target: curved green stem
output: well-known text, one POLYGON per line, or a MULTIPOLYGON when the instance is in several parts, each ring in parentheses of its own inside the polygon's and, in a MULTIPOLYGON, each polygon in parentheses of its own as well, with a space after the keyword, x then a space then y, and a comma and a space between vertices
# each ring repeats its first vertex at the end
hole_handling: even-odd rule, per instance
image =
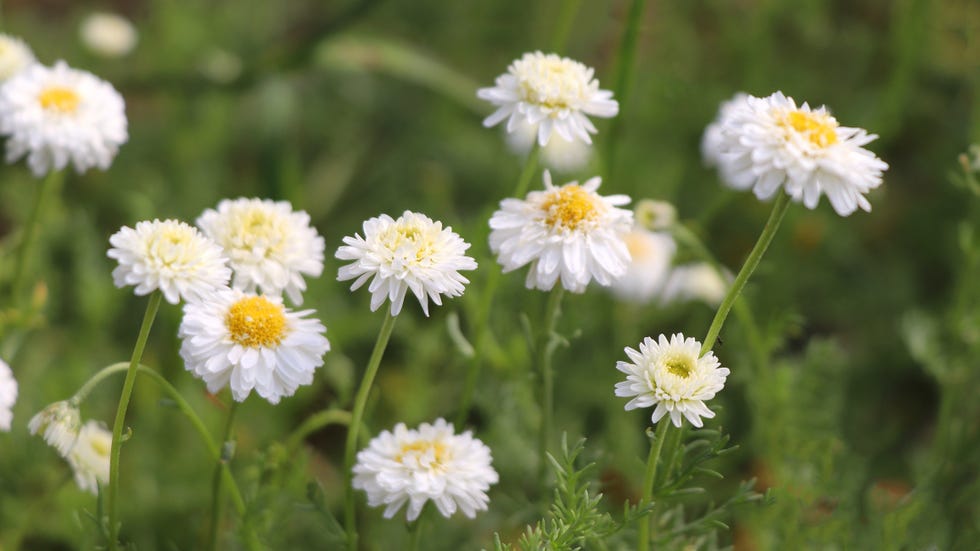
POLYGON ((553 420, 554 382, 553 378, 552 359, 554 351, 558 343, 555 333, 557 322, 561 312, 561 303, 564 293, 564 288, 559 281, 550 293, 545 314, 544 327, 539 342, 537 351, 541 380, 541 425, 539 435, 539 470, 538 477, 543 496, 547 487, 548 467, 547 451, 551 438, 553 420))
POLYGON ((78 407, 88 396, 92 390, 106 378, 119 372, 127 370, 131 362, 117 362, 105 367, 96 373, 80 387, 78 391, 71 397, 69 401, 73 406, 78 407))
POLYGON ((327 426, 334 424, 349 426, 352 417, 351 413, 344 410, 336 409, 328 409, 316 413, 307 418, 287 439, 285 444, 287 453, 291 456, 307 436, 327 426))
POLYGON ((212 481, 212 496, 211 519, 209 539, 210 549, 214 551, 218 550, 218 538, 219 526, 223 512, 223 502, 221 498, 223 475, 231 460, 234 453, 234 443, 232 439, 233 426, 239 403, 233 399, 228 414, 222 439, 220 455, 216 463, 212 481))
POLYGON ((52 170, 43 180, 37 191, 35 201, 26 223, 21 243, 17 255, 14 276, 11 289, 12 303, 17 303, 22 299, 24 280, 27 271, 26 267, 29 261, 29 253, 33 246, 37 229, 39 225, 44 203, 51 191, 56 188, 64 175, 64 171, 58 170, 52 170))
POLYGON ((511 196, 520 199, 525 196, 530 185, 531 180, 535 173, 538 165, 541 152, 541 148, 538 144, 536 134, 535 139, 529 152, 517 184, 511 196))
POLYGON ((355 402, 345 444, 344 464, 345 488, 345 527, 347 534, 347 546, 350 551, 357 551, 357 537, 354 493, 352 483, 352 470, 354 463, 358 432, 371 388, 396 320, 396 316, 391 315, 389 311, 381 328, 358 392, 355 398, 355 402))
MULTIPOLYGON (((644 475, 640 505, 647 506, 652 498, 658 465, 666 434, 671 424, 668 418, 660 420, 655 433, 648 458, 644 475)), ((639 523, 637 547, 638 551, 648 551, 650 540, 650 524, 655 520, 652 514, 640 518, 639 523)))
POLYGON ((619 50, 616 67, 616 80, 614 91, 620 107, 618 115, 612 119, 608 137, 607 137, 604 163, 606 168, 605 175, 607 180, 612 180, 615 153, 624 113, 632 82, 635 56, 640 24, 645 6, 645 0, 633 0, 628 15, 619 50))

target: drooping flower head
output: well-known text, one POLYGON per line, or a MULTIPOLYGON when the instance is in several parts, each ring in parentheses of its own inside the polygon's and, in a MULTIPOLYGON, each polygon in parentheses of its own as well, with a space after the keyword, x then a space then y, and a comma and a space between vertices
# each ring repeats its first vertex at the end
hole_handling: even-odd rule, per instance
POLYGON ((669 233, 650 231, 642 227, 636 226, 627 235, 625 239, 630 256, 630 261, 624 275, 614 280, 611 287, 612 293, 622 300, 641 304, 650 302, 661 293, 668 276, 676 249, 676 243, 669 233))
POLYGON ((612 99, 613 92, 599 89, 598 80, 594 78, 594 70, 579 62, 553 54, 545 54, 539 51, 525 54, 508 67, 508 72, 496 78, 494 87, 478 89, 477 96, 497 106, 497 110, 483 121, 484 126, 491 127, 507 119, 507 132, 514 132, 523 121, 537 128, 538 143, 542 146, 549 144, 553 131, 569 141, 577 139, 591 145, 591 134, 598 133, 588 116, 608 118, 618 114, 618 103, 612 99))
POLYGON ((331 347, 323 334, 326 330, 319 320, 307 317, 313 310, 293 312, 284 307, 279 297, 252 294, 230 289, 222 289, 201 302, 186 304, 178 334, 182 341, 180 352, 187 369, 206 382, 209 392, 215 393, 228 385, 236 402, 244 401, 253 389, 262 397, 275 405, 284 396, 292 396, 299 386, 312 384, 314 370, 323 364, 323 356, 331 347))
POLYGON ((569 291, 581 293, 592 279, 605 287, 624 274, 629 264, 630 256, 625 239, 632 226, 633 212, 617 207, 629 203, 630 199, 624 195, 601 196, 596 192, 602 180, 597 176, 580 185, 575 181, 556 188, 552 183, 550 173, 544 172, 545 190, 530 192, 525 199, 505 198, 489 221, 491 232, 489 238, 490 245, 505 273, 530 264, 525 286, 530 289, 551 290, 560 278, 562 286, 569 291))
POLYGON ((93 12, 85 17, 82 21, 79 28, 79 35, 84 45, 91 51, 103 57, 110 58, 124 57, 134 49, 138 41, 138 33, 132 22, 119 14, 106 12, 93 12))
POLYGON ((0 83, 8 79, 36 62, 35 56, 30 48, 22 39, 5 34, 0 33, 0 83))
POLYGON ((110 472, 110 453, 112 441, 112 433, 97 422, 89 420, 82 426, 75 444, 71 449, 66 458, 73 470, 75 480, 80 489, 98 495, 100 485, 108 484, 110 472))
POLYGON ((30 433, 35 435, 40 433, 46 442, 57 450, 63 457, 67 457, 78 437, 81 422, 78 408, 67 401, 60 401, 51 404, 35 415, 29 422, 28 426, 30 433))
POLYGON ((468 518, 474 518, 477 512, 487 509, 489 499, 486 493, 491 485, 498 482, 498 475, 493 468, 490 449, 468 431, 455 436, 453 425, 440 418, 433 424, 423 423, 416 429, 409 429, 401 422, 392 431, 384 431, 372 440, 367 447, 357 454, 357 461, 353 469, 353 487, 366 491, 369 505, 373 507, 384 506, 384 518, 391 518, 407 503, 407 521, 416 521, 426 502, 431 500, 443 516, 448 518, 460 509, 468 518))
POLYGON ((344 244, 336 251, 336 258, 354 262, 339 268, 338 281, 355 280, 350 289, 355 290, 371 279, 368 290, 372 293, 371 310, 376 311, 387 298, 391 304, 391 315, 399 315, 407 290, 412 291, 421 305, 424 313, 428 316, 428 299, 441 306, 441 295, 452 297, 460 296, 469 280, 460 274, 459 270, 475 270, 477 265, 474 259, 463 254, 471 246, 449 227, 422 214, 406 211, 396 220, 385 214, 363 222, 364 236, 343 237, 344 244))
POLYGON ((701 344, 693 338, 686 338, 681 334, 674 334, 669 340, 662 334, 656 342, 648 336, 639 346, 639 351, 629 347, 624 348, 630 362, 618 361, 616 368, 627 375, 627 380, 615 385, 615 396, 632 398, 625 406, 626 410, 656 406, 651 418, 654 424, 669 414, 671 422, 677 427, 681 426, 682 418, 686 418, 694 427, 703 427, 702 418, 713 418, 715 414, 705 405, 705 401, 712 399, 724 386, 729 370, 723 367, 711 351, 699 357, 701 344))
POLYGON ((248 292, 259 290, 267 295, 286 293, 294 304, 302 304, 302 293, 307 287, 303 276, 318 277, 322 274, 325 244, 324 240, 310 224, 310 216, 304 211, 294 212, 289 202, 241 198, 234 200, 222 200, 216 210, 208 209, 197 220, 198 227, 222 248, 234 273, 232 287, 248 292))
POLYGON ((720 174, 729 185, 738 189, 752 189, 759 199, 767 199, 782 189, 794 200, 813 210, 818 203, 821 194, 825 194, 838 214, 844 217, 859 209, 870 211, 872 206, 864 195, 881 184, 883 171, 889 166, 863 147, 878 137, 862 129, 841 126, 825 107, 812 109, 805 103, 798 107, 793 99, 778 92, 764 98, 749 96, 734 101, 727 113, 720 116, 721 135, 713 155, 717 160, 720 174))
POLYGON ((65 62, 59 61, 52 67, 34 64, 12 76, 0 90, 0 135, 6 136, 6 159, 9 164, 26 155, 28 165, 36 177, 41 177, 50 171, 62 170, 70 161, 78 173, 83 173, 94 166, 104 170, 110 166, 120 146, 128 140, 127 122, 123 98, 110 84, 87 72, 70 68, 65 62))
POLYGON ((6 362, 0 359, 0 431, 9 431, 11 426, 12 418, 12 409, 17 400, 18 392, 18 385, 12 371, 6 362))
POLYGON ((711 306, 719 305, 728 291, 730 284, 730 274, 723 275, 713 266, 704 262, 695 262, 674 267, 664 285, 662 299, 664 303, 692 300, 699 300, 711 306))

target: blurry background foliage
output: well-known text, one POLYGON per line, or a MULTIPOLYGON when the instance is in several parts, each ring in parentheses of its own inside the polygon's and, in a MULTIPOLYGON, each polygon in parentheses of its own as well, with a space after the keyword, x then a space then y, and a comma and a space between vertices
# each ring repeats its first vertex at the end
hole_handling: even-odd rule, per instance
MULTIPOLYGON (((346 407, 382 318, 368 311, 368 292, 350 293, 336 279, 335 248, 368 217, 412 209, 444 221, 470 241, 481 266, 468 293, 424 318, 415 306, 406 307, 382 367, 369 423, 372 431, 454 415, 467 361, 447 337, 447 315, 458 311, 465 331, 493 261, 488 257, 486 216, 513 187, 522 162, 506 149, 501 131, 479 125, 488 110, 474 95, 525 50, 549 49, 563 2, 239 0, 4 0, 3 31, 23 37, 45 64, 61 59, 113 82, 126 98, 131 136, 109 171, 69 176, 46 213, 33 268, 44 319, 3 353, 21 383, 13 431, 0 436, 0 549, 78 549, 93 545, 95 500, 73 486, 67 465, 25 428, 30 416, 51 401, 67 398, 99 367, 128 358, 146 300, 112 286, 106 238, 120 226, 155 217, 190 221, 226 196, 282 198, 309 212, 328 245, 324 277, 311 283, 304 305, 318 309, 333 347, 314 384, 274 407, 253 396, 238 413, 236 471, 260 512, 260 531, 272 548, 330 547, 331 535, 306 494, 309 481, 319 480, 324 507, 338 507, 343 428, 326 429, 311 436, 297 455, 279 444, 307 415, 329 406, 346 407), (107 61, 87 52, 78 41, 77 23, 94 8, 118 11, 136 22, 140 43, 129 57, 107 61)), ((773 505, 741 507, 714 544, 742 549, 975 549, 980 537, 980 384, 980 214, 975 155, 958 164, 956 156, 980 140, 980 3, 973 0, 648 1, 642 26, 631 93, 620 114, 617 155, 603 191, 675 201, 681 218, 734 271, 750 248, 770 208, 749 194, 726 190, 699 160, 698 139, 721 101, 740 90, 762 96, 778 90, 816 105, 827 103, 844 125, 865 127, 881 136, 870 147, 891 165, 882 187, 870 195, 875 212, 841 219, 824 200, 814 212, 794 205, 746 293, 771 357, 758 359, 747 349, 744 329, 732 318, 714 351, 734 373, 714 403, 724 409, 709 426, 725 428, 742 448, 712 467, 727 475, 716 494, 730 493, 740 480, 758 477, 758 489, 773 487, 773 505)), ((639 491, 649 412, 626 412, 612 393, 623 348, 664 331, 703 336, 713 311, 698 302, 665 308, 619 304, 597 287, 566 299, 560 331, 575 338, 557 357, 557 429, 588 438, 586 456, 598 462, 605 502, 615 512, 639 491)), ((432 549, 491 547, 493 530, 511 542, 539 513, 522 505, 534 469, 535 408, 528 389, 529 359, 515 320, 522 311, 538 317, 544 294, 526 292, 517 274, 504 277, 492 318, 499 348, 486 362, 468 425, 491 447, 502 482, 491 490, 491 509, 473 521, 437 519, 429 527, 432 549)), ((142 549, 193 549, 207 529, 211 468, 196 434, 152 384, 139 380, 129 418, 135 432, 122 457, 123 536, 142 549)), ((604 89, 610 87, 628 1, 581 1, 563 53, 595 67, 604 89)), ((179 309, 164 305, 144 361, 173 381, 217 433, 225 413, 176 356, 179 309)), ((37 184, 22 164, 0 167, 0 223, 5 273, 37 184)), ((395 548, 405 542, 404 524, 363 514, 366 548, 395 548)), ((110 422, 122 377, 100 387, 83 406, 83 416, 110 422)), ((599 148, 610 138, 608 121, 600 121, 599 148)), ((603 164, 591 168, 562 180, 591 177, 603 164)))

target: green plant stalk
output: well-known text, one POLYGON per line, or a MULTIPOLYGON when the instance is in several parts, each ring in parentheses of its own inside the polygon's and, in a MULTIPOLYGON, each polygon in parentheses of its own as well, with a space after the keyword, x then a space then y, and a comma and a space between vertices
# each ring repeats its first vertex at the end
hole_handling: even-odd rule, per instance
POLYGON ((231 440, 235 417, 240 403, 233 399, 229 410, 221 443, 220 455, 217 459, 212 479, 212 495, 211 518, 209 538, 210 549, 214 551, 218 549, 218 539, 219 526, 223 513, 223 502, 221 498, 223 474, 232 457, 226 457, 225 450, 231 440))
POLYGON ((701 347, 700 353, 701 357, 711 350, 731 309, 751 275, 755 270, 777 231, 790 203, 790 198, 785 192, 780 192, 776 199, 769 217, 755 245, 749 254, 713 318, 701 347))
POLYGON ((327 409, 310 416, 288 437, 285 443, 287 453, 291 456, 307 436, 327 426, 335 424, 349 426, 351 419, 351 413, 344 410, 334 409, 327 409))
POLYGON ((11 304, 17 304, 22 297, 24 281, 27 271, 26 267, 30 258, 28 254, 33 247, 43 208, 48 195, 58 186, 64 174, 63 170, 52 170, 43 180, 37 191, 34 204, 25 225, 24 232, 16 260, 14 276, 11 288, 11 304))
POLYGON ((135 380, 136 373, 154 320, 162 299, 162 293, 158 289, 150 295, 146 310, 130 362, 117 409, 112 434, 112 440, 110 450, 110 472, 107 502, 110 539, 108 543, 110 551, 116 551, 118 547, 118 502, 119 480, 119 465, 122 440, 122 431, 135 380))
MULTIPOLYGON (((658 465, 666 434, 671 424, 669 418, 662 418, 659 423, 656 430, 648 458, 644 475, 640 506, 646 506, 652 498, 658 465)), ((655 520, 652 515, 639 517, 637 549, 643 551, 649 551, 651 521, 655 520)))
POLYGON ((685 427, 683 426, 674 430, 670 431, 668 440, 665 448, 661 456, 665 460, 660 463, 664 465, 664 468, 659 468, 654 483, 654 488, 661 487, 665 484, 673 471, 679 457, 678 448, 683 435, 685 431, 685 427))
POLYGON ((623 118, 623 113, 626 107, 633 76, 640 23, 645 7, 645 0, 633 0, 629 11, 618 54, 616 68, 616 78, 614 92, 620 107, 618 115, 612 119, 606 144, 604 164, 606 168, 605 173, 606 179, 610 180, 613 176, 614 156, 623 118))
POLYGON ((543 496, 546 492, 549 462, 547 454, 553 428, 554 402, 554 379, 552 361, 555 345, 554 337, 556 325, 561 312, 561 303, 564 293, 564 288, 559 281, 550 293, 545 313, 543 332, 540 338, 537 350, 541 381, 541 423, 539 437, 539 470, 538 477, 543 496))
POLYGON ((423 509, 414 522, 408 523, 408 531, 410 535, 410 542, 409 551, 419 551, 421 548, 420 544, 422 537, 422 529, 423 521, 427 507, 423 505, 423 509))
POLYGON ((486 285, 478 313, 477 322, 474 327, 475 341, 475 352, 468 362, 466 378, 457 415, 454 421, 454 425, 457 429, 462 427, 467 417, 472 401, 481 368, 486 355, 490 339, 489 331, 490 315, 493 298, 499 283, 501 274, 498 267, 494 266, 487 271, 487 278, 486 285))
POLYGON ((560 9, 552 40, 552 51, 560 54, 565 48, 568 36, 582 0, 563 0, 560 9))
POLYGON ((535 174, 539 161, 541 152, 541 148, 538 144, 536 134, 535 139, 529 152, 517 184, 511 196, 515 198, 521 199, 525 196, 530 185, 531 180, 535 174))
POLYGON ((352 483, 352 468, 354 464, 358 433, 362 420, 368 397, 397 317, 392 315, 388 312, 380 330, 367 367, 356 397, 346 439, 344 459, 345 494, 345 527, 347 534, 347 546, 350 551, 356 551, 358 534, 356 529, 355 504, 354 493, 352 483))

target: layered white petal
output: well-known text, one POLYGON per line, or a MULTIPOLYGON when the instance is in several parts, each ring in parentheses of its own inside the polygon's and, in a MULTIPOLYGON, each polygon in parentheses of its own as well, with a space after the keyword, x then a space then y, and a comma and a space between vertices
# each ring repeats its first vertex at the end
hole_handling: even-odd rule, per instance
POLYGON ((8 364, 0 358, 0 431, 10 431, 13 414, 12 409, 16 402, 18 394, 18 385, 13 373, 8 364))

